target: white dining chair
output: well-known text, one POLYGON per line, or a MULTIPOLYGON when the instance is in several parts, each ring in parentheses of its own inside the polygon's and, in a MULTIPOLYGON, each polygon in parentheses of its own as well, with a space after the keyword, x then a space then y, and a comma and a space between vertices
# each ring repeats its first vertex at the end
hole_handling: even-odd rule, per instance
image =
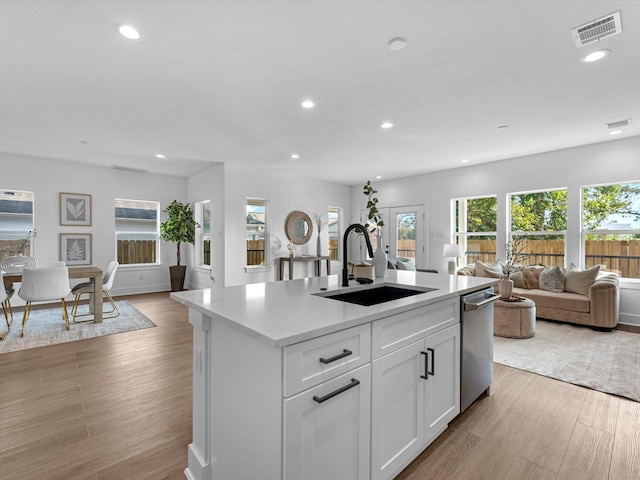
MULTIPOLYGON (((11 327, 12 320, 11 307, 9 301, 9 296, 4 286, 3 278, 0 276, 0 301, 2 305, 3 312, 7 326, 7 332, 9 332, 11 327)), ((0 329, 0 340, 4 340, 3 339, 2 331, 0 329)))
POLYGON ((26 301, 22 322, 22 329, 21 336, 24 336, 25 329, 32 302, 46 302, 60 300, 62 305, 62 316, 68 331, 69 329, 69 319, 66 304, 65 297, 71 293, 71 288, 69 283, 68 268, 65 266, 53 266, 55 267, 35 268, 24 268, 22 275, 22 279, 21 286, 18 292, 18 296, 26 301))
MULTIPOLYGON (((12 274, 20 273, 21 274, 24 268, 33 268, 37 266, 37 262, 34 257, 22 255, 16 255, 14 256, 7 256, 1 259, 0 260, 0 269, 3 273, 12 274)), ((6 298, 2 303, 3 310, 9 329, 13 319, 13 314, 10 301, 14 294, 15 290, 12 285, 10 289, 6 291, 6 298)), ((4 288, 4 283, 2 285, 4 288)))
MULTIPOLYGON (((114 318, 119 315, 119 311, 114 301, 109 292, 113 285, 115 274, 119 265, 118 261, 111 261, 103 275, 102 293, 111 306, 111 310, 103 310, 103 319, 114 318)), ((72 317, 74 322, 77 323, 93 321, 93 319, 85 320, 76 320, 79 318, 93 316, 91 312, 84 314, 78 314, 78 308, 80 299, 83 294, 91 295, 94 291, 94 285, 90 282, 86 282, 74 286, 71 293, 75 295, 75 299, 72 311, 72 317)))

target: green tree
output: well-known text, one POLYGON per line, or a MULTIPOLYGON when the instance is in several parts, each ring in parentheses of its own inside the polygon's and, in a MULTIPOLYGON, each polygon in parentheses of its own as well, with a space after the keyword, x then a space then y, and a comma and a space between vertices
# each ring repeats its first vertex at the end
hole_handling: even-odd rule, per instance
MULTIPOLYGON (((485 197, 466 200, 467 208, 467 232, 495 232, 497 229, 497 201, 496 197, 485 197)), ((455 213, 459 216, 459 210, 455 213)), ((460 202, 457 202, 458 208, 460 202)))
POLYGON ((619 215, 623 218, 627 218, 640 219, 640 211, 638 211, 637 199, 640 198, 640 184, 626 184, 622 185, 612 185, 583 188, 583 226, 588 230, 595 230, 610 222, 613 215, 619 215))
POLYGON ((566 230, 567 220, 567 190, 552 190, 553 191, 527 193, 512 195, 511 200, 511 231, 559 231, 566 230))

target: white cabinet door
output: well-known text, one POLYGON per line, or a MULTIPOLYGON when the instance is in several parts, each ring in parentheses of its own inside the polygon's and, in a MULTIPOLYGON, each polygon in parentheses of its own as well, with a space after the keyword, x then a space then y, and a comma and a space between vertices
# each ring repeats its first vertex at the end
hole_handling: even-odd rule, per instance
POLYGON ((458 324, 425 338, 425 352, 427 352, 427 360, 428 372, 427 379, 424 383, 425 389, 425 441, 429 442, 445 429, 448 424, 460 411, 460 325, 458 324))
POLYGON ((285 400, 284 405, 285 434, 284 463, 285 472, 283 478, 290 480, 369 480, 370 464, 370 421, 371 365, 367 364, 285 400))
POLYGON ((372 466, 372 480, 389 478, 410 460, 422 448, 424 435, 424 381, 421 377, 424 373, 424 340, 420 340, 374 361, 372 365, 372 444, 371 448, 372 466))
POLYGON ((372 465, 372 480, 387 480, 406 466, 409 461, 446 428, 448 424, 460 412, 460 325, 457 324, 375 360, 372 364, 372 423, 371 427, 372 441, 371 453, 372 465))

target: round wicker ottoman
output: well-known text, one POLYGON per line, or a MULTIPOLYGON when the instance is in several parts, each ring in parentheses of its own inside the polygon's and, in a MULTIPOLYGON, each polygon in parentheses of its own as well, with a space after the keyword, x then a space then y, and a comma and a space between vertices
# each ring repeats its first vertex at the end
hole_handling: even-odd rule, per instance
POLYGON ((511 338, 529 338, 535 336, 536 314, 535 303, 529 299, 523 298, 522 300, 514 301, 506 301, 499 299, 494 302, 494 335, 497 336, 511 338))

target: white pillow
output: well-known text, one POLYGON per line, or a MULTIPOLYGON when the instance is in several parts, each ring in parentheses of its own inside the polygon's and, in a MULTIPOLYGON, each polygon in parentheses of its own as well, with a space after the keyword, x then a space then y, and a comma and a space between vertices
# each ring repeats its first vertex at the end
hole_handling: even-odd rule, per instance
POLYGON ((416 268, 413 262, 409 261, 404 261, 398 260, 397 259, 396 264, 398 270, 414 271, 417 269, 416 268))
POLYGON ((475 266, 475 276, 481 277, 496 278, 502 278, 504 275, 502 266, 499 262, 495 262, 491 265, 484 264, 484 263, 476 259, 475 266))
POLYGON ((587 296, 589 295, 589 289, 595 282, 600 269, 600 264, 585 270, 582 270, 573 263, 570 264, 565 275, 565 291, 576 293, 587 296))

